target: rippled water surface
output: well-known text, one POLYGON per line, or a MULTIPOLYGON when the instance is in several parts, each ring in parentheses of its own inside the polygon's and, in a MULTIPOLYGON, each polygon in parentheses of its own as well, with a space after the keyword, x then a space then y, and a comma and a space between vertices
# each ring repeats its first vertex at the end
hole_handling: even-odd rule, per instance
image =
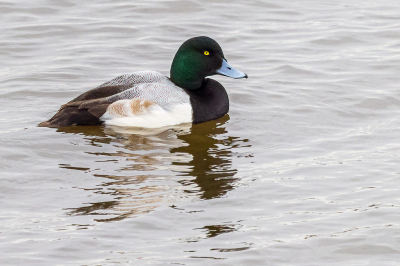
POLYGON ((33 1, 2 0, 0 4, 0 97, 0 237, 1 265, 325 265, 397 265, 400 260, 400 6, 396 1, 294 1, 260 0, 240 1, 158 0, 150 1, 104 0, 88 2, 75 0, 33 1), (247 73, 250 78, 244 81, 215 76, 227 89, 231 103, 230 114, 221 119, 197 125, 184 125, 156 130, 94 127, 38 128, 36 124, 51 117, 62 104, 82 93, 118 75, 148 69, 168 75, 171 62, 179 45, 189 37, 207 35, 218 41, 231 65, 247 73))

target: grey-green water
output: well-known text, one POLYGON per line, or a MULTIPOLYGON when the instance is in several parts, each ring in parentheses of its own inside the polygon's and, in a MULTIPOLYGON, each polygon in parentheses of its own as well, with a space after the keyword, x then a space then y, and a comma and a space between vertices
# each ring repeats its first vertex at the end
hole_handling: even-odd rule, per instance
POLYGON ((400 258, 400 188, 400 88, 400 5, 394 1, 201 1, 143 1, 107 0, 84 2, 75 0, 35 1, 0 1, 0 198, 0 265, 325 265, 397 265, 400 258), (74 127, 59 129, 37 128, 37 123, 47 119, 63 104, 81 93, 121 74, 144 70, 155 70, 168 75, 171 61, 178 47, 185 39, 205 34, 219 41, 231 65, 247 73, 248 81, 214 77, 226 87, 232 104, 229 115, 217 120, 193 126, 187 125, 161 130, 91 127, 74 127))

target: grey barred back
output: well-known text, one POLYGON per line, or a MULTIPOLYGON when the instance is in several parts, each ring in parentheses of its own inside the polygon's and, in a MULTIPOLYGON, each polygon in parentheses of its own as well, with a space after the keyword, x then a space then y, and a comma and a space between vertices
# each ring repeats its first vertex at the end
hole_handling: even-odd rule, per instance
POLYGON ((80 99, 76 98, 78 101, 74 101, 69 104, 69 106, 78 105, 80 109, 85 108, 90 108, 96 105, 103 104, 110 104, 120 100, 138 98, 150 100, 168 111, 173 105, 179 104, 190 103, 190 97, 184 90, 173 83, 165 76, 160 73, 153 71, 142 71, 131 74, 123 75, 116 78, 101 85, 92 91, 99 90, 103 88, 115 87, 120 89, 113 94, 113 95, 106 97, 90 100, 84 100, 84 102, 80 102, 80 99))
POLYGON ((159 105, 164 109, 168 109, 172 106, 178 104, 190 103, 190 97, 182 88, 175 86, 171 81, 167 80, 163 83, 151 83, 139 84, 133 87, 115 95, 108 97, 105 101, 105 103, 111 103, 115 102, 119 100, 127 99, 140 98, 149 100, 159 105))
POLYGON ((130 87, 143 83, 164 83, 165 81, 169 81, 169 79, 165 76, 158 72, 154 71, 139 71, 131 74, 127 74, 119 76, 107 82, 106 82, 95 88, 96 89, 103 87, 116 86, 126 86, 130 88, 130 87))

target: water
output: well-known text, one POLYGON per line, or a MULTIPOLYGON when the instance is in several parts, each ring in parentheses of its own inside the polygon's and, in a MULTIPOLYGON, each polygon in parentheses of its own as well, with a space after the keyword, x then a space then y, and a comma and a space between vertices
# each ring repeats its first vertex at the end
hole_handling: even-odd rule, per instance
POLYGON ((400 258, 399 216, 400 84, 400 5, 394 1, 260 1, 163 1, 100 0, 95 3, 72 0, 38 1, 7 1, 1 1, 0 76, 0 195, 1 199, 0 234, 1 265, 337 265, 396 265, 400 258), (210 36, 218 41, 231 65, 249 75, 248 81, 216 77, 228 90, 232 107, 228 116, 206 123, 153 130, 93 127, 73 127, 61 129, 37 128, 36 124, 51 117, 61 105, 85 91, 121 74, 150 69, 168 75, 171 61, 179 45, 188 38, 201 35, 210 36))

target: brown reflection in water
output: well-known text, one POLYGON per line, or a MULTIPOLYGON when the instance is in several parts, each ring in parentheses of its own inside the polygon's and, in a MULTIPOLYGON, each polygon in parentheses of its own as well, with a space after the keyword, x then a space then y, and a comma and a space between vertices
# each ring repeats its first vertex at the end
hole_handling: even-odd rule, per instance
POLYGON ((199 229, 208 231, 207 232, 207 238, 210 238, 215 237, 221 234, 226 233, 232 232, 237 230, 237 225, 231 224, 227 225, 216 225, 204 226, 203 228, 199 228, 199 229))
MULTIPOLYGON (((173 162, 174 165, 185 165, 190 166, 188 170, 182 170, 177 174, 181 176, 190 176, 196 178, 192 180, 186 179, 179 181, 182 185, 192 185, 194 182, 199 187, 202 199, 210 199, 223 196, 234 187, 233 183, 237 179, 233 177, 237 173, 237 169, 232 168, 232 159, 233 154, 231 149, 239 142, 245 142, 248 140, 240 140, 236 137, 226 137, 221 135, 227 133, 226 129, 223 125, 228 119, 228 115, 220 120, 208 122, 196 125, 191 128, 191 133, 177 137, 189 145, 171 149, 171 153, 185 153, 193 155, 191 162, 173 162)), ((185 190, 189 193, 196 193, 196 191, 185 190)))
POLYGON ((70 215, 95 215, 99 217, 96 221, 107 222, 120 220, 153 211, 163 202, 175 202, 179 197, 176 193, 182 193, 178 186, 170 184, 177 182, 185 187, 184 194, 205 199, 210 199, 223 196, 234 187, 236 169, 232 168, 233 149, 247 144, 247 140, 228 136, 224 125, 230 118, 226 116, 220 119, 197 125, 188 125, 177 128, 160 130, 156 132, 149 130, 138 130, 123 128, 84 127, 71 127, 59 129, 58 132, 82 134, 87 141, 87 144, 97 148, 88 153, 96 156, 94 161, 86 161, 87 165, 76 167, 66 163, 60 164, 61 168, 84 171, 100 178, 102 183, 93 188, 82 188, 97 194, 107 194, 112 196, 113 200, 102 202, 83 203, 84 207, 74 208, 68 208, 70 215), (111 167, 111 174, 91 172, 87 169, 105 169, 109 172, 111 167), (104 149, 104 145, 112 145, 104 149))

